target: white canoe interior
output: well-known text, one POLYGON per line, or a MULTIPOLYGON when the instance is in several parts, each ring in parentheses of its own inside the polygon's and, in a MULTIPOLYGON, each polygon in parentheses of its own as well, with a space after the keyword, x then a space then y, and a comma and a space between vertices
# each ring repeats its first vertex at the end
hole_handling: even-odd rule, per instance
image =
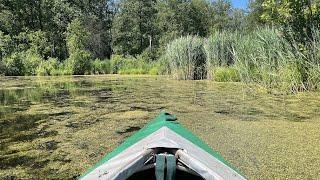
MULTIPOLYGON (((103 179, 110 180, 117 179, 121 180, 130 179, 169 179, 168 174, 174 172, 174 179, 196 179, 216 180, 229 179, 227 180, 246 179, 230 167, 198 146, 178 134, 169 128, 164 126, 139 141, 91 171, 81 178, 85 180, 103 179), (157 171, 157 156, 174 156, 176 164, 173 170, 167 169, 162 173, 167 173, 161 177, 157 171)), ((164 166, 169 167, 166 163, 164 166)))

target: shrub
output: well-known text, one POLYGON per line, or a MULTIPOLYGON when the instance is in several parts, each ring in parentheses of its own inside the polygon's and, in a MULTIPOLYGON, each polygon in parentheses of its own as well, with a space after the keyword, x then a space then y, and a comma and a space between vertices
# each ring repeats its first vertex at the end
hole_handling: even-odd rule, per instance
POLYGON ((206 78, 206 58, 202 39, 196 36, 186 36, 175 40, 167 45, 165 53, 165 57, 170 65, 171 73, 178 79, 202 79, 206 78))
POLYGON ((139 56, 136 58, 130 56, 124 57, 118 55, 114 55, 111 60, 111 69, 113 74, 117 74, 115 73, 122 74, 146 74, 148 73, 151 66, 150 63, 146 62, 146 60, 141 56, 139 56))
POLYGON ((110 67, 112 75, 113 74, 117 74, 120 69, 124 63, 125 59, 125 58, 119 55, 113 55, 110 61, 110 65, 112 67, 110 67))
POLYGON ((110 61, 108 60, 104 60, 96 59, 96 60, 92 62, 92 74, 109 74, 110 72, 110 61))
POLYGON ((46 61, 42 61, 39 66, 38 65, 37 72, 36 70, 38 76, 43 76, 56 75, 60 75, 64 74, 59 72, 59 67, 60 69, 59 63, 56 58, 50 58, 46 61))
POLYGON ((43 60, 41 59, 40 55, 36 54, 37 53, 33 53, 29 51, 24 54, 25 76, 26 75, 36 75, 37 73, 37 69, 39 65, 40 65, 43 60))
POLYGON ((237 69, 233 67, 215 67, 213 71, 213 79, 218 82, 238 82, 240 81, 240 77, 237 69))
POLYGON ((91 71, 91 54, 84 50, 78 50, 71 54, 69 58, 66 60, 65 69, 67 74, 71 72, 72 74, 76 75, 80 75, 89 74, 91 71))
POLYGON ((155 66, 153 67, 149 70, 148 74, 153 75, 159 75, 159 71, 158 67, 155 66))
POLYGON ((5 74, 5 69, 6 71, 5 66, 4 62, 0 59, 0 76, 5 74))
POLYGON ((9 56, 5 58, 4 57, 5 71, 5 75, 10 76, 23 76, 25 73, 25 67, 23 61, 23 56, 19 53, 15 53, 17 52, 13 53, 9 56))
POLYGON ((155 68, 156 66, 158 70, 158 74, 161 75, 170 75, 171 73, 171 69, 169 61, 163 56, 154 64, 155 68))

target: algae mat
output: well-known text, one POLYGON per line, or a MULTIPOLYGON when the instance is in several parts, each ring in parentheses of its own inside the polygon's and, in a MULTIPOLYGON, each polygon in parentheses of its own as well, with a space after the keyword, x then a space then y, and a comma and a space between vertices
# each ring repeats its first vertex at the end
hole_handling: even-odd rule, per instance
POLYGON ((241 170, 249 179, 320 179, 320 93, 280 94, 269 94, 261 88, 249 87, 239 83, 216 83, 209 81, 176 81, 162 76, 119 76, 77 76, 55 77, 0 77, 0 178, 57 178, 61 179, 76 178, 119 144, 127 137, 142 127, 163 109, 175 114, 183 125, 200 137, 234 166, 241 170))

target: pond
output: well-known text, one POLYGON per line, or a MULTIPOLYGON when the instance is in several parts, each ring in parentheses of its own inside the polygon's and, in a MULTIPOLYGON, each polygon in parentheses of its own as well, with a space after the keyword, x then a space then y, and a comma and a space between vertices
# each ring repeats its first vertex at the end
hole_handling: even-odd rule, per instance
POLYGON ((240 83, 217 83, 205 80, 199 81, 179 81, 160 76, 124 76, 110 75, 108 76, 77 76, 55 77, 0 77, 0 178, 57 178, 61 179, 76 178, 83 173, 103 156, 117 146, 127 137, 142 127, 162 110, 166 110, 176 115, 181 123, 198 136, 250 179, 320 179, 320 93, 282 94, 269 94, 262 88, 244 85, 240 83))

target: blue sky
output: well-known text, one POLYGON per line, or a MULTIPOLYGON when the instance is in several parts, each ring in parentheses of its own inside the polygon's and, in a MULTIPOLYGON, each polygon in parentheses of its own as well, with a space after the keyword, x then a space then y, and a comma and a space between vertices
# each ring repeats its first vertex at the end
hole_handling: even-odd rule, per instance
POLYGON ((239 8, 246 9, 248 5, 248 0, 231 0, 233 7, 239 8))

